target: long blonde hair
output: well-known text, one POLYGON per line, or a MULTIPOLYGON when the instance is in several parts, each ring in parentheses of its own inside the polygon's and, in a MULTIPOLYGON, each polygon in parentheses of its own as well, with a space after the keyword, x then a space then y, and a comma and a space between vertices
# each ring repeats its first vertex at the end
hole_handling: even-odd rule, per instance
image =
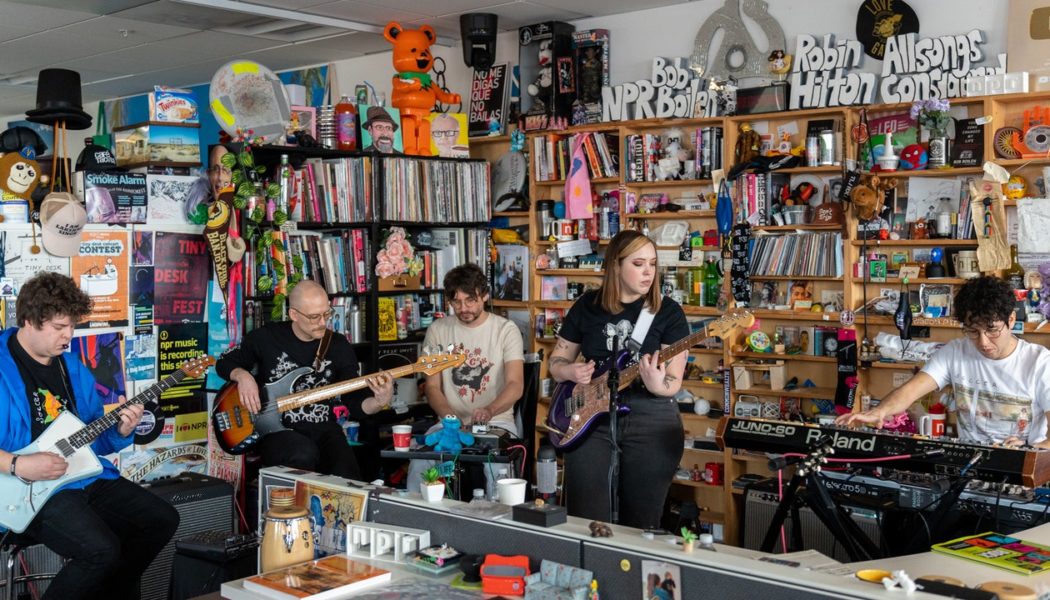
MULTIPOLYGON (((621 291, 621 283, 620 278, 622 261, 628 256, 636 252, 648 244, 656 250, 655 243, 645 235, 635 230, 623 230, 612 239, 606 250, 604 264, 605 271, 601 286, 596 297, 602 308, 611 314, 616 314, 623 311, 624 307, 620 299, 621 291)), ((660 286, 654 280, 645 298, 644 306, 648 307, 654 314, 660 310, 661 299, 660 286)), ((657 272, 660 267, 657 262, 657 272)))

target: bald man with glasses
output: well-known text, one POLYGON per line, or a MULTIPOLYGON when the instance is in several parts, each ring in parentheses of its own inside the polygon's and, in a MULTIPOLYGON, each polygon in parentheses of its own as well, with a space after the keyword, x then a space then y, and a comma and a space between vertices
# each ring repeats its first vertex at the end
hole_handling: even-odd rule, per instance
MULTIPOLYGON (((226 352, 216 364, 217 373, 225 379, 236 382, 242 403, 253 414, 262 409, 259 386, 277 381, 299 367, 311 367, 313 372, 299 379, 302 389, 310 389, 359 377, 359 367, 353 347, 343 335, 330 332, 329 323, 333 313, 326 290, 314 281, 304 280, 295 286, 289 296, 289 321, 267 324, 246 334, 242 343, 226 352), (329 339, 326 349, 322 343, 327 335, 329 339)), ((388 407, 393 395, 393 380, 381 373, 368 379, 368 387, 332 400, 306 405, 284 413, 284 424, 291 429, 265 435, 256 446, 264 466, 280 465, 357 479, 362 477, 354 454, 336 418, 336 406, 345 406, 351 419, 361 419, 388 407)))
POLYGON ((1016 321, 1014 294, 1008 283, 996 277, 984 276, 969 281, 960 288, 953 305, 956 317, 961 323, 964 336, 946 344, 936 352, 918 373, 883 399, 878 406, 867 411, 839 416, 836 423, 843 425, 866 425, 880 427, 887 419, 905 411, 923 396, 951 385, 953 389, 949 410, 956 414, 959 440, 966 442, 1020 446, 1050 447, 1047 437, 1047 412, 1050 408, 1050 350, 1017 337, 1011 332, 1016 321))

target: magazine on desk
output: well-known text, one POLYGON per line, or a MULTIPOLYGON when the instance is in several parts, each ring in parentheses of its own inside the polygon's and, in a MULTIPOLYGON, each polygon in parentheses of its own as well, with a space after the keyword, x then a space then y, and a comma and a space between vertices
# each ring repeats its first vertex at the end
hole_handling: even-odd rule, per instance
POLYGON ((381 583, 390 581, 392 572, 359 562, 352 561, 343 556, 335 555, 254 576, 243 580, 244 589, 272 598, 283 600, 307 599, 312 600, 324 600, 344 597, 348 594, 381 583))
POLYGON ((943 543, 933 545, 931 549, 935 552, 979 562, 991 566, 1026 575, 1045 573, 1050 570, 1050 546, 1038 544, 1002 534, 991 532, 962 537, 943 543))

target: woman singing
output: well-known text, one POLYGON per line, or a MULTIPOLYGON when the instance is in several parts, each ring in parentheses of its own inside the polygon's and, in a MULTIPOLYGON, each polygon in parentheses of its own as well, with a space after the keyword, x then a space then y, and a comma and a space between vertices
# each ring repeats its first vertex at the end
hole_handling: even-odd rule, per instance
MULTIPOLYGON (((639 528, 658 527, 669 486, 682 456, 684 437, 679 411, 672 397, 680 390, 687 359, 686 353, 665 360, 658 351, 690 334, 690 329, 680 305, 662 296, 656 281, 658 269, 656 247, 648 237, 634 230, 624 230, 611 240, 605 255, 605 272, 601 287, 580 297, 567 313, 548 365, 553 380, 588 384, 595 375, 595 364, 611 356, 615 337, 620 337, 618 348, 625 349, 644 306, 655 314, 638 354, 640 378, 620 393, 620 402, 631 409, 618 419, 621 456, 618 491, 621 524, 639 528), (575 362, 581 353, 586 361, 575 362)), ((565 453, 567 507, 570 514, 584 518, 607 520, 610 514, 609 487, 610 440, 608 414, 597 418, 582 440, 565 453)))

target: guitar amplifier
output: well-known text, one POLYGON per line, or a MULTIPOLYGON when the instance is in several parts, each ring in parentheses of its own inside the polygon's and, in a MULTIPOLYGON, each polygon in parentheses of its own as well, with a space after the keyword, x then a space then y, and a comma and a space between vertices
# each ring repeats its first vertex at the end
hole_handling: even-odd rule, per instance
MULTIPOLYGON (((64 565, 63 559, 40 543, 27 548, 19 556, 19 560, 24 561, 28 566, 28 572, 32 574, 45 573, 57 573, 64 565)), ((11 598, 19 598, 30 592, 30 586, 36 592, 38 596, 43 594, 50 584, 51 580, 42 580, 16 585, 11 598)), ((0 581, 6 581, 8 576, 7 564, 10 557, 10 552, 0 552, 0 581)), ((21 575, 26 572, 20 567, 16 567, 16 573, 21 575)))
MULTIPOLYGON (((773 479, 752 486, 747 492, 745 508, 745 517, 743 533, 743 546, 748 549, 759 550, 779 504, 773 479)), ((843 548, 812 510, 803 506, 799 511, 799 519, 802 523, 793 523, 790 512, 784 522, 786 538, 790 541, 794 527, 802 527, 802 539, 806 549, 813 549, 842 562, 850 562, 850 558, 843 548)), ((881 511, 852 505, 847 502, 842 504, 851 512, 851 517, 864 533, 878 546, 881 541, 881 511)), ((783 552, 779 535, 773 553, 783 552)))
POLYGON ((175 507, 182 520, 172 539, 161 551, 144 573, 140 585, 140 599, 145 600, 167 600, 176 540, 195 534, 212 530, 232 531, 234 526, 233 503, 233 487, 223 480, 196 473, 186 473, 177 477, 147 483, 142 485, 175 507))

